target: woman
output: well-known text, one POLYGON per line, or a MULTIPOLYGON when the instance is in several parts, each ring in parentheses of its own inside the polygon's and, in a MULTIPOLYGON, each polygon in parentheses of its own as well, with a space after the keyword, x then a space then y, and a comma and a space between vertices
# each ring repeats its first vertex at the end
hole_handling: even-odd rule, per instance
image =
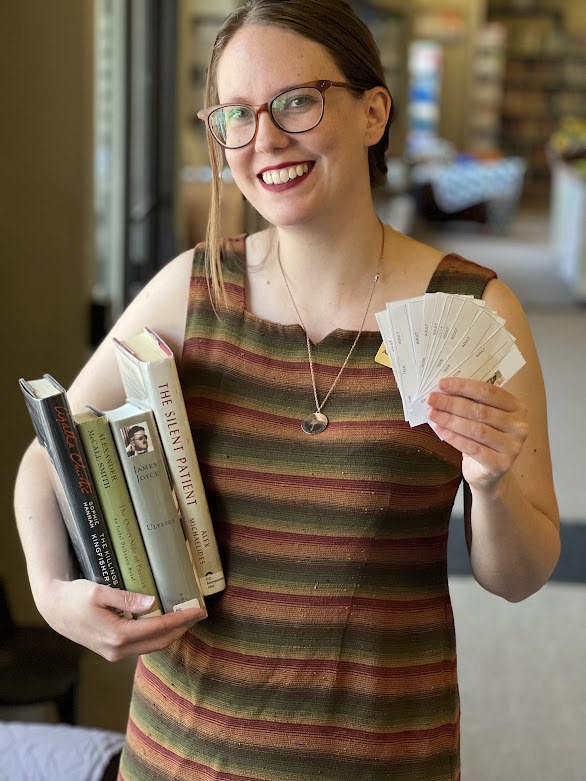
MULTIPOLYGON (((449 517, 460 479, 465 478, 466 527, 474 576, 485 588, 509 600, 521 600, 539 589, 552 573, 559 551, 557 506, 552 484, 543 383, 529 328, 517 299, 489 270, 425 246, 381 224, 373 207, 372 188, 384 175, 392 103, 371 35, 343 1, 253 0, 231 15, 219 32, 209 71, 206 120, 215 169, 225 159, 242 193, 274 228, 226 243, 220 256, 215 193, 207 245, 172 261, 133 302, 112 331, 124 339, 149 324, 172 345, 181 364, 184 392, 228 583, 225 592, 207 600, 208 618, 196 610, 132 623, 110 609, 147 610, 150 601, 74 578, 41 449, 33 444, 22 462, 17 488, 17 514, 38 609, 55 629, 112 660, 140 653, 120 779, 362 779, 451 781, 459 777, 459 717, 454 630, 446 577, 446 545, 449 517), (392 372, 373 360, 381 341, 374 314, 388 303, 428 291, 474 293, 504 317, 527 363, 505 388, 463 379, 447 379, 428 398, 429 425, 408 428, 392 372)), ((73 408, 113 406, 123 399, 109 337, 82 371, 69 392, 73 408)))

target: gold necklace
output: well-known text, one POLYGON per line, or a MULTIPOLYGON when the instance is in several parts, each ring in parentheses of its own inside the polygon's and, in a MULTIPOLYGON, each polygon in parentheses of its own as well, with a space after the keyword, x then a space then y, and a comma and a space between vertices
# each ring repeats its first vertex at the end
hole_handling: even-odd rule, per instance
POLYGON ((380 253, 376 273, 359 330, 341 367, 331 386, 320 404, 318 397, 311 343, 296 303, 281 261, 279 249, 277 247, 277 260, 288 292, 301 326, 305 334, 309 365, 315 403, 316 411, 305 417, 301 422, 301 429, 308 434, 320 434, 328 426, 329 420, 322 410, 331 395, 348 363, 362 333, 379 277, 384 252, 385 240, 384 224, 381 222, 382 237, 380 253))

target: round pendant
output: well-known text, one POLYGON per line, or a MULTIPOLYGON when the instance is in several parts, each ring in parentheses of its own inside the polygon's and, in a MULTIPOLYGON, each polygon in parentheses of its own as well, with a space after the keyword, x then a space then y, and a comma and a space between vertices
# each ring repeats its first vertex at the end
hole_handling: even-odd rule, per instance
POLYGON ((307 416, 301 423, 301 427, 304 432, 308 434, 318 434, 324 431, 329 422, 327 417, 322 412, 315 412, 307 416))

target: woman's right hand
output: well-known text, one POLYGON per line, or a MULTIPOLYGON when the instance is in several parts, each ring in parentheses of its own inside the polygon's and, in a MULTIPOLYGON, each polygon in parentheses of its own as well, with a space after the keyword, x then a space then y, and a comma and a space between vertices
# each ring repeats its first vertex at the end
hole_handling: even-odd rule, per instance
POLYGON ((80 579, 71 581, 51 580, 50 592, 37 599, 39 609, 45 619, 57 632, 97 653, 109 661, 115 662, 129 656, 147 653, 165 648, 182 635, 191 627, 207 616, 207 610, 192 608, 158 616, 144 616, 152 608, 153 598, 80 579), (145 617, 137 620, 123 617, 122 612, 145 617))

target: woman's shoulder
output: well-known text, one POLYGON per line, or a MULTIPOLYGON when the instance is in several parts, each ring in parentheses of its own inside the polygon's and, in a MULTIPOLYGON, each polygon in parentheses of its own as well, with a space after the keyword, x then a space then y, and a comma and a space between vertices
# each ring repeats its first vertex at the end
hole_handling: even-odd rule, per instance
POLYGON ((388 300, 399 300, 421 295, 425 290, 436 269, 442 261, 444 253, 414 238, 393 229, 387 229, 383 273, 383 288, 388 300))
POLYGON ((172 348, 176 354, 181 349, 190 283, 193 255, 193 250, 186 250, 167 262, 136 296, 122 314, 115 327, 116 335, 123 339, 141 331, 146 324, 157 332, 172 348))
POLYGON ((493 270, 471 260, 466 259, 458 254, 438 249, 412 237, 394 232, 388 256, 391 268, 399 266, 400 273, 392 274, 389 281, 393 288, 393 298, 406 298, 423 294, 425 292, 451 292, 468 293, 481 297, 485 287, 496 275, 493 270))
POLYGON ((416 238, 399 233, 398 249, 403 257, 416 268, 426 274, 430 269, 434 271, 452 267, 460 269, 464 272, 474 273, 480 270, 487 272, 491 277, 495 277, 495 271, 471 259, 465 258, 458 253, 437 248, 427 244, 416 238))

